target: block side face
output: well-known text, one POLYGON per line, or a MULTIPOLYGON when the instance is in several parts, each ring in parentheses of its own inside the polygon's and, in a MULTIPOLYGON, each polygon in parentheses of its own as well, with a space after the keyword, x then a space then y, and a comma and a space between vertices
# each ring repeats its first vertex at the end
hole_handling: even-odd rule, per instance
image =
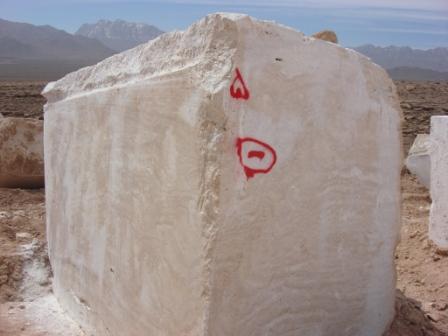
POLYGON ((55 277, 55 292, 63 305, 85 329, 96 334, 119 335, 201 335, 204 304, 202 298, 203 282, 201 234, 201 218, 197 206, 200 192, 201 172, 197 163, 200 159, 198 123, 198 111, 206 98, 205 93, 191 86, 189 76, 185 75, 155 82, 141 82, 47 105, 45 123, 45 151, 47 182, 47 221, 50 257, 55 277))
POLYGON ((256 24, 249 22, 239 25, 239 40, 232 78, 226 91, 223 108, 228 116, 220 175, 219 213, 212 257, 211 284, 212 288, 207 335, 383 335, 394 314, 395 275, 393 257, 399 230, 401 148, 400 131, 401 115, 393 83, 382 70, 357 54, 321 41, 312 41, 295 32, 276 28, 268 23, 256 24))
POLYGON ((447 205, 448 199, 448 178, 446 173, 448 168, 448 117, 444 116, 431 117, 431 132, 430 136, 431 142, 431 193, 432 203, 430 213, 429 237, 439 248, 448 249, 448 209, 447 205))

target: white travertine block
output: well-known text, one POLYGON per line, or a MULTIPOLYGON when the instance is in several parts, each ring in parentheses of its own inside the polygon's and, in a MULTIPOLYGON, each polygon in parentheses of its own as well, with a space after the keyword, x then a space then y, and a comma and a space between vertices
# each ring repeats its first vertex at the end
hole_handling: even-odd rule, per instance
POLYGON ((64 307, 90 332, 100 335, 206 336, 315 335, 382 336, 394 315, 395 272, 393 256, 399 230, 401 150, 400 129, 401 116, 395 88, 385 71, 358 53, 324 41, 309 38, 293 29, 235 14, 216 14, 205 17, 184 32, 168 33, 148 43, 71 74, 45 88, 45 147, 49 252, 54 272, 55 292, 64 307))
POLYGON ((415 139, 412 146, 409 151, 408 156, 405 163, 410 172, 416 176, 420 183, 422 183, 426 188, 430 189, 430 139, 428 134, 418 134, 415 139))
POLYGON ((448 249, 448 116, 433 116, 431 119, 431 130, 430 134, 431 144, 431 194, 432 202, 430 215, 429 237, 440 249, 448 249))

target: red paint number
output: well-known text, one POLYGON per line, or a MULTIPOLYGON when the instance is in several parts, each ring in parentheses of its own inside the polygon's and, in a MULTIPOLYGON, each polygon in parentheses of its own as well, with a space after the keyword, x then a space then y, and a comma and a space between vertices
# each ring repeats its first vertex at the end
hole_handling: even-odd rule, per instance
POLYGON ((250 96, 250 93, 246 86, 241 74, 238 68, 236 68, 236 75, 230 87, 230 93, 233 98, 237 99, 241 99, 248 100, 250 96))
POLYGON ((274 166, 277 160, 277 156, 275 150, 269 145, 257 139, 248 137, 244 138, 238 138, 236 144, 238 157, 248 180, 256 175, 254 174, 266 174, 270 172, 274 166))

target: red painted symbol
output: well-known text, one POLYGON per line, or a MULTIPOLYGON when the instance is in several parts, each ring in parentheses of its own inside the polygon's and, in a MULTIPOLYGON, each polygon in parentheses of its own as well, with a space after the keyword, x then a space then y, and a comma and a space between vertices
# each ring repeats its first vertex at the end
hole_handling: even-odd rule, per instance
POLYGON ((247 137, 249 138, 238 138, 236 143, 237 149, 237 153, 239 157, 241 165, 243 166, 247 179, 253 178, 255 174, 264 174, 269 173, 275 164, 277 159, 276 152, 271 146, 256 139, 247 137))
POLYGON ((230 93, 233 98, 237 99, 241 99, 248 100, 250 96, 249 90, 247 88, 245 84, 241 74, 238 68, 236 68, 236 75, 230 87, 230 93))

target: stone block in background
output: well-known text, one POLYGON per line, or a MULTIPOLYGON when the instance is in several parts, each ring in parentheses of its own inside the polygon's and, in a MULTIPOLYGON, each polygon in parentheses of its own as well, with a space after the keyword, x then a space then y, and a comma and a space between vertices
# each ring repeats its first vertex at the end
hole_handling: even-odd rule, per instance
POLYGON ((430 164, 430 138, 428 134, 418 134, 415 139, 406 159, 405 164, 407 168, 410 172, 416 176, 420 183, 422 183, 426 188, 430 189, 430 173, 431 169, 430 164))
POLYGON ((8 118, 0 117, 0 187, 17 188, 42 188, 44 184, 43 131, 43 122, 39 120, 23 118, 8 118))
POLYGON ((309 38, 290 28, 236 14, 213 14, 201 20, 183 32, 168 33, 148 43, 71 74, 47 86, 44 93, 47 98, 45 128, 47 220, 50 258, 53 267, 55 292, 64 308, 90 333, 98 335, 230 336, 271 335, 381 336, 394 316, 395 279, 394 252, 400 224, 401 116, 395 88, 385 71, 358 53, 324 41, 309 38))
POLYGON ((433 116, 431 119, 431 130, 430 134, 431 144, 431 194, 432 202, 430 214, 429 237, 439 248, 448 251, 448 116, 433 116))

